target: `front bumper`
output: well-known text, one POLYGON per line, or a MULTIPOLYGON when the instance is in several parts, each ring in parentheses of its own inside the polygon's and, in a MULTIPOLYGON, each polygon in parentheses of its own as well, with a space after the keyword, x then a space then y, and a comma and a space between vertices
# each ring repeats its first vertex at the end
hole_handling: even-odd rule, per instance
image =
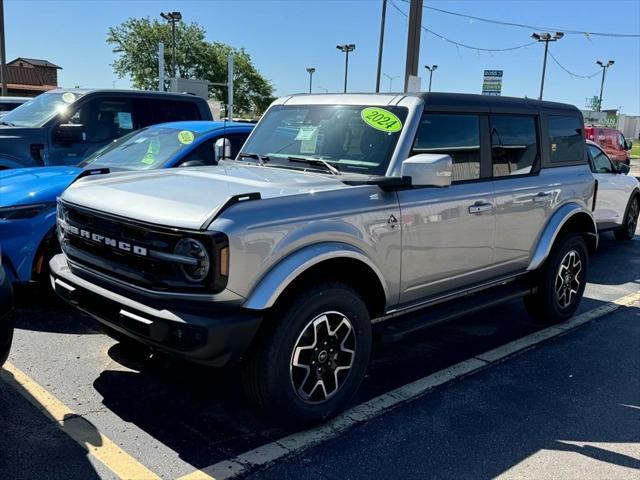
POLYGON ((0 268, 0 367, 5 361, 9 352, 13 335, 13 318, 11 314, 14 302, 12 289, 10 281, 7 275, 5 275, 2 265, 0 268))
POLYGON ((184 299, 175 300, 169 297, 164 301, 140 292, 134 297, 98 285, 72 272, 63 254, 59 254, 50 261, 51 281, 53 288, 60 297, 105 325, 142 343, 175 356, 197 363, 214 366, 222 366, 232 359, 238 357, 247 349, 255 335, 263 317, 259 313, 236 307, 219 307, 213 302, 205 304, 184 299))

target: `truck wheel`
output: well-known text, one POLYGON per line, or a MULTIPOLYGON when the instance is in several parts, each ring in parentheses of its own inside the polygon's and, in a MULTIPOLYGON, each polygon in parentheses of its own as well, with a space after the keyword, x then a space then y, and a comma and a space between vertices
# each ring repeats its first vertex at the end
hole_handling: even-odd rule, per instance
POLYGON ((620 229, 614 231, 614 235, 617 240, 626 241, 633 239, 638 223, 638 218, 640 211, 640 199, 636 197, 631 200, 624 220, 623 225, 620 229))
POLYGON ((558 323, 566 320, 574 314, 578 307, 583 295, 586 283, 588 263, 588 252, 585 240, 579 234, 571 233, 556 242, 550 255, 536 277, 535 284, 538 292, 524 298, 525 305, 528 311, 538 322, 548 324, 558 323))
POLYGON ((244 387, 248 399, 267 414, 291 425, 310 424, 320 422, 334 415, 346 406, 356 392, 364 376, 369 360, 372 339, 370 319, 367 308, 360 296, 352 288, 340 283, 324 283, 306 290, 287 304, 275 310, 273 314, 265 320, 266 324, 244 363, 244 387))

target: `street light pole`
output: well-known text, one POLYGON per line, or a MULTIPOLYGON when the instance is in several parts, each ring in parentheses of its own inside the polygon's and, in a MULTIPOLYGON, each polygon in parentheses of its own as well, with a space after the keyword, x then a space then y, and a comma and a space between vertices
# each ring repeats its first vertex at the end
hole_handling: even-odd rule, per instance
POLYGON ((550 33, 547 32, 543 33, 533 33, 530 37, 540 42, 544 42, 545 44, 544 56, 542 73, 539 100, 542 100, 543 94, 544 85, 546 69, 547 58, 548 52, 548 46, 549 42, 554 42, 563 38, 564 34, 563 32, 557 32, 552 36, 550 33))
POLYGON ((173 11, 175 12, 166 12, 168 13, 161 12, 161 17, 168 21, 171 25, 172 29, 172 78, 176 79, 176 23, 182 20, 181 12, 173 11))
POLYGON ((432 77, 433 73, 438 67, 438 65, 434 65, 430 66, 429 65, 425 65, 425 70, 426 68, 429 72, 429 83, 428 92, 431 92, 432 82, 432 77))
POLYGON ((392 92, 392 83, 395 78, 399 78, 400 76, 401 75, 391 76, 385 73, 384 75, 389 81, 389 92, 392 92))
POLYGON ((313 93, 312 92, 312 77, 316 70, 316 69, 312 67, 309 67, 305 69, 309 74, 309 94, 313 93))
POLYGON ((1 90, 1 96, 8 96, 7 82, 8 84, 7 77, 6 58, 5 37, 4 10, 3 0, 0 0, 0 68, 1 90))
POLYGON ((600 61, 595 62, 602 68, 602 75, 600 93, 599 98, 598 109, 599 113, 601 111, 602 103, 603 89, 605 77, 606 70, 616 62, 612 60, 610 60, 605 64, 600 61))
POLYGON ((376 83, 376 93, 380 93, 381 70, 384 39, 385 27, 386 14, 387 0, 382 0, 382 7, 381 22, 379 43, 378 58, 377 68, 376 83))
POLYGON ((345 65, 344 86, 344 93, 348 92, 347 91, 348 68, 349 53, 355 50, 356 46, 355 44, 346 44, 342 45, 337 45, 336 48, 342 52, 346 54, 345 61, 345 65))

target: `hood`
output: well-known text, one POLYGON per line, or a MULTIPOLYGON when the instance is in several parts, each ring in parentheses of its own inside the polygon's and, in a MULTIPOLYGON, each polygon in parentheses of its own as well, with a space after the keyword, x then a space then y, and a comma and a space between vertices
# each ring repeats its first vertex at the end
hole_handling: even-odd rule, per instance
POLYGON ((83 169, 72 167, 36 167, 32 168, 13 169, 0 171, 0 207, 49 202, 54 202, 57 196, 61 194, 78 175, 83 169))
POLYGON ((0 125, 0 165, 11 168, 18 168, 33 165, 38 165, 36 161, 31 158, 31 145, 35 144, 44 146, 47 142, 45 129, 41 128, 31 128, 13 127, 4 125, 0 125))
POLYGON ((252 166, 231 161, 214 167, 171 169, 137 173, 118 173, 105 176, 94 176, 81 179, 64 192, 62 198, 70 203, 128 218, 160 225, 191 229, 199 229, 216 209, 220 208, 230 196, 257 192, 264 198, 301 194, 348 187, 337 179, 320 174, 270 167, 252 166))

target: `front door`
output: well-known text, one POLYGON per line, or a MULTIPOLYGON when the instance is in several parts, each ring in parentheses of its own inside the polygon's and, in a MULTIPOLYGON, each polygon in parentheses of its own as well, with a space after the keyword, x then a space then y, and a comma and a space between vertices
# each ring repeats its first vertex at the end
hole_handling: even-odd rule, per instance
POLYGON ((450 155, 453 160, 453 182, 449 188, 418 188, 398 191, 402 229, 401 304, 411 304, 488 279, 492 276, 491 267, 495 225, 495 203, 492 182, 481 178, 480 170, 481 156, 480 116, 467 114, 446 114, 428 113, 423 116, 412 153, 442 153, 450 155))

